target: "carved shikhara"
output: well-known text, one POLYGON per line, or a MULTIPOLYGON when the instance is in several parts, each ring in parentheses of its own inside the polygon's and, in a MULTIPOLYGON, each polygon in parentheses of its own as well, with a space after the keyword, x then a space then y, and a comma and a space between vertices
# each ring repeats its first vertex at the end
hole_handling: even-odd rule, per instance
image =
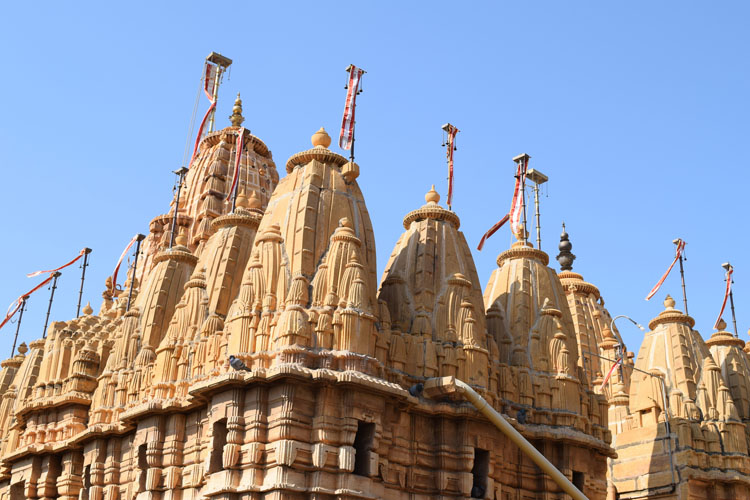
MULTIPOLYGON (((597 288, 575 272, 554 273, 544 252, 519 243, 501 254, 483 294, 472 256, 455 213, 441 207, 434 188, 425 195, 426 205, 405 215, 404 228, 378 284, 373 229, 357 179, 360 167, 328 149, 330 138, 322 128, 313 137, 313 149, 293 155, 280 182, 267 147, 252 135, 240 164, 240 184, 234 213, 228 200, 236 127, 206 135, 189 173, 177 222, 176 246, 169 248, 173 217, 168 213, 152 220, 142 270, 120 290, 105 289, 99 313, 51 324, 48 335, 0 366, 0 498, 53 498, 101 500, 230 498, 273 499, 389 498, 465 498, 480 491, 489 499, 541 498, 560 493, 510 442, 467 404, 450 397, 434 401, 412 395, 408 389, 432 377, 455 376, 469 383, 593 499, 604 499, 616 487, 621 493, 640 491, 628 468, 644 462, 631 445, 664 425, 663 404, 650 379, 632 374, 632 358, 601 387, 622 342, 597 288), (249 371, 235 371, 229 364, 229 354, 242 361, 249 371), (613 448, 613 436, 628 438, 613 448), (133 304, 125 310, 132 287, 133 304)), ((745 421, 750 418, 749 378, 750 372, 742 343, 719 331, 709 344, 713 358, 707 357, 690 318, 673 309, 673 304, 653 322, 651 336, 666 335, 670 342, 649 342, 635 364, 682 357, 680 368, 669 379, 670 420, 689 450, 676 457, 683 489, 718 483, 742 496, 747 456, 745 421), (721 370, 734 370, 725 382, 721 370)), ((666 477, 659 468, 652 481, 666 477)), ((241 124, 241 108, 232 119, 241 124)))

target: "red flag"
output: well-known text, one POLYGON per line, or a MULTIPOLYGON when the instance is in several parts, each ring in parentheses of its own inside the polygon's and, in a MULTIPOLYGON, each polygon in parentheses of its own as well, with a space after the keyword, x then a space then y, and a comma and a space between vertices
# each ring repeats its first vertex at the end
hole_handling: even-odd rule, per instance
POLYGON ((0 324, 0 329, 10 320, 21 307, 24 299, 28 299, 28 297, 36 291, 41 288, 48 283, 53 279, 53 275, 51 273, 50 276, 40 283, 35 287, 28 292, 24 294, 17 299, 12 303, 8 309, 6 316, 0 324))
POLYGON ((78 256, 69 262, 55 269, 47 270, 42 270, 27 274, 27 277, 35 277, 42 274, 47 273, 53 273, 71 265, 81 258, 85 253, 85 249, 82 249, 78 255, 78 256))
POLYGON ((243 148, 243 139, 245 128, 240 126, 237 137, 235 149, 236 153, 234 175, 232 185, 229 191, 226 196, 226 199, 229 199, 232 195, 237 187, 240 170, 240 162, 242 154, 243 148))
POLYGON ((525 156, 518 164, 516 176, 515 188, 510 211, 511 232, 520 239, 521 227, 521 218, 523 210, 523 205, 525 193, 525 182, 528 163, 528 156, 525 156))
POLYGON ((195 141, 193 153, 189 165, 191 164, 197 152, 200 141, 202 139, 204 127, 207 120, 211 113, 216 108, 216 103, 214 99, 214 95, 216 87, 216 75, 218 70, 218 66, 206 60, 205 65, 204 84, 203 89, 211 104, 200 124, 197 136, 195 141))
POLYGON ((725 293, 719 315, 714 325, 713 329, 718 329, 718 325, 722 318, 723 313, 726 305, 727 300, 731 291, 732 276, 733 272, 733 267, 729 265, 726 275, 726 286, 725 293))
POLYGON ((449 208, 452 204, 453 188, 453 162, 454 158, 453 157, 455 149, 455 139, 456 135, 459 131, 456 127, 450 124, 447 124, 448 140, 448 145, 447 154, 449 169, 449 179, 447 201, 449 208))
POLYGON ((477 248, 478 251, 481 251, 484 245, 485 241, 501 228, 509 219, 509 214, 506 214, 503 218, 494 225, 483 235, 477 248))
POLYGON ((119 259, 112 275, 112 291, 116 290, 117 278, 118 272, 123 260, 130 249, 135 242, 136 242, 139 235, 137 233, 130 241, 124 250, 119 259))
POLYGON ((616 368, 622 364, 622 358, 620 358, 613 365, 606 376, 601 385, 601 389, 603 390, 608 381, 616 368))
POLYGON ((349 72, 348 89, 340 134, 339 143, 340 148, 347 150, 351 149, 354 138, 355 112, 356 98, 364 71, 351 64, 349 72))
POLYGON ((650 300, 657 292, 662 285, 672 269, 675 264, 679 259, 685 247, 686 243, 684 240, 678 239, 678 241, 675 258, 674 259, 664 274, 651 290, 645 299, 646 300, 650 300))

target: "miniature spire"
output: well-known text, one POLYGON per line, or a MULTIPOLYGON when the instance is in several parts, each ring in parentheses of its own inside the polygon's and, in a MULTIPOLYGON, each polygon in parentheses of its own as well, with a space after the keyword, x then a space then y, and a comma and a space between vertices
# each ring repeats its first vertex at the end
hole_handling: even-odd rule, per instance
POLYGON ((90 302, 86 302, 88 303, 84 306, 83 311, 84 315, 90 315, 93 313, 93 309, 90 304, 90 302))
POLYGON ((430 189, 431 190, 426 193, 425 197, 425 201, 428 203, 432 203, 437 204, 440 200, 440 196, 439 194, 435 189, 434 183, 430 189))
POLYGON ((175 240, 175 243, 179 246, 186 246, 187 244, 187 240, 186 229, 184 226, 180 226, 178 234, 175 240))
POLYGON ((260 198, 258 196, 257 191, 253 190, 251 193, 250 197, 248 200, 248 207, 246 208, 253 209, 261 209, 262 205, 260 198))
POLYGON ((233 107, 233 112, 229 118, 231 122, 233 127, 240 127, 245 120, 242 114, 243 109, 242 108, 242 102, 239 91, 233 107))
POLYGON ((331 143, 331 139, 329 135, 322 126, 316 133, 312 135, 311 140, 314 147, 321 147, 327 149, 331 143))
POLYGON ((561 271, 571 271, 573 262, 576 257, 571 251, 572 249, 572 244, 569 240, 569 236, 565 229, 565 225, 563 221, 562 227, 563 231, 560 238, 559 248, 560 252, 556 258, 561 267, 561 271))
POLYGON ((663 303, 665 307, 665 309, 674 309, 674 307, 676 303, 674 299, 668 294, 665 299, 663 303))

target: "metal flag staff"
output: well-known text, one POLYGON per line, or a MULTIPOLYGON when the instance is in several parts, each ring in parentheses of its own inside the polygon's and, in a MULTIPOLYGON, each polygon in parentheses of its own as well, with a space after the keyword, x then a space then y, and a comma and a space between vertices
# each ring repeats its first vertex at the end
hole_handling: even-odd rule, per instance
POLYGON ((360 68, 350 64, 346 69, 349 74, 348 80, 345 88, 348 92, 347 93, 339 140, 339 147, 346 150, 350 150, 350 161, 354 163, 354 144, 355 140, 354 136, 355 120, 356 98, 362 91, 361 85, 362 77, 366 72, 360 68))
POLYGON ((534 195, 535 211, 537 244, 537 248, 541 250, 541 239, 540 216, 539 186, 547 182, 548 178, 546 175, 535 169, 530 169, 527 173, 527 178, 534 183, 534 195))
POLYGON ((184 180, 188 170, 187 168, 183 166, 179 169, 172 172, 179 176, 176 184, 173 188, 173 190, 176 190, 176 199, 174 209, 172 224, 172 229, 170 237, 170 243, 169 248, 172 248, 174 244, 177 228, 177 218, 179 209, 180 197, 181 191, 184 186, 184 180))
POLYGON ((218 98, 218 91, 224 71, 232 64, 232 60, 215 52, 211 52, 205 61, 204 68, 204 74, 202 78, 202 87, 203 91, 211 103, 200 124, 196 138, 192 155, 189 164, 191 164, 196 155, 204 130, 207 120, 208 122, 208 133, 213 131, 216 106, 218 98))
POLYGON ((61 274, 60 272, 56 272, 52 274, 53 279, 51 289, 51 293, 50 297, 43 330, 43 338, 46 338, 47 329, 53 301, 56 288, 57 288, 57 281, 61 274))
POLYGON ((129 311, 131 303, 133 290, 135 286, 135 279, 138 262, 138 258, 140 251, 141 243, 146 236, 142 234, 138 234, 136 237, 136 247, 134 261, 133 271, 131 276, 131 280, 127 303, 126 312, 129 311))
POLYGON ((517 163, 516 184, 516 191, 510 217, 512 231, 516 236, 518 240, 522 240, 525 245, 528 240, 526 208, 525 193, 525 184, 530 156, 524 153, 513 158, 513 161, 517 163), (522 216, 522 221, 518 221, 522 216))
POLYGON ((688 308, 688 304, 686 295, 686 291, 685 278, 684 273, 683 260, 687 260, 685 255, 684 257, 685 242, 679 238, 673 240, 673 242, 677 247, 677 255, 679 259, 681 280, 685 313, 687 315, 689 315, 688 308))
POLYGON ((447 134, 447 138, 444 136, 443 147, 447 147, 446 154, 448 166, 448 186, 447 205, 449 210, 452 210, 453 182, 454 177, 453 173, 454 153, 457 149, 455 145, 455 140, 456 136, 459 131, 456 127, 449 123, 445 123, 441 128, 447 134))
MULTIPOLYGON (((80 312, 81 306, 82 296, 84 285, 85 280, 86 268, 89 264, 88 263, 88 256, 93 250, 87 247, 83 249, 84 255, 84 259, 81 267, 82 267, 81 283, 80 287, 78 300, 76 317, 80 317, 80 312)), ((46 333, 46 326, 45 331, 46 333)))
POLYGON ((19 334, 24 311, 26 307, 28 296, 23 296, 21 299, 21 303, 20 312, 19 316, 12 349, 11 356, 12 358, 15 354, 16 347, 18 336, 19 334))
MULTIPOLYGON (((733 266, 728 262, 721 265, 727 271, 725 279, 727 283, 727 289, 730 302, 730 307, 732 315, 733 325, 735 337, 738 337, 738 333, 735 313, 735 309, 733 301, 733 291, 731 286, 733 283, 733 266)), ((724 303, 722 306, 722 313, 726 302, 726 295, 724 299, 724 303)), ((721 319, 721 313, 720 316, 721 319)))

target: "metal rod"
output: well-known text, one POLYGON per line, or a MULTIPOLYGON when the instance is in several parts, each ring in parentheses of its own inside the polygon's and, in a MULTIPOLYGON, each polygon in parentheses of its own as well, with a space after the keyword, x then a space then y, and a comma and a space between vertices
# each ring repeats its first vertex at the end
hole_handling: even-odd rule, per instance
POLYGON ((183 189, 184 179, 187 169, 183 166, 178 170, 173 172, 179 176, 176 199, 174 210, 172 224, 172 228, 170 238, 170 243, 169 248, 173 247, 176 235, 177 229, 177 220, 179 208, 180 198, 182 187, 183 189))
POLYGON ((528 243, 527 220, 526 207, 525 186, 525 182, 522 182, 521 185, 522 207, 522 213, 523 219, 522 223, 523 233, 523 243, 526 244, 528 243))
POLYGON ((213 94, 213 98, 214 108, 211 114, 209 121, 209 126, 208 131, 209 133, 213 131, 214 127, 216 110, 217 108, 218 92, 220 81, 221 76, 223 72, 223 66, 217 64, 217 68, 214 85, 213 94))
MULTIPOLYGON (((686 315, 689 315, 688 308, 686 293, 686 289, 684 273, 683 260, 683 256, 680 252, 679 259, 680 269, 681 281, 683 296, 684 307, 686 315)), ((681 242, 682 244, 682 239, 676 239, 672 242, 678 246, 678 252, 681 242)))
POLYGON ((142 240, 145 239, 145 235, 141 234, 137 234, 137 239, 133 269, 127 303, 126 312, 130 310, 129 309, 131 304, 133 290, 135 286, 136 273, 141 243, 142 240))
POLYGON ((535 210, 536 226, 536 231, 537 239, 536 237, 537 245, 537 249, 541 249, 541 242, 540 219, 540 215, 539 192, 539 185, 535 183, 534 186, 535 210))
MULTIPOLYGON (((240 181, 238 178, 235 182, 235 188, 232 194, 232 200, 231 213, 234 213, 236 208, 236 202, 237 194, 239 190, 240 186, 240 181)), ((240 136, 240 146, 236 152, 236 156, 235 160, 240 167, 241 158, 244 142, 244 138, 240 136)), ((242 168, 238 168, 236 174, 239 177, 242 168)), ((242 134, 239 130, 237 134, 242 134)))
POLYGON ((733 299, 733 292, 731 288, 730 289, 729 297, 730 299, 730 306, 732 315, 735 337, 738 337, 737 323, 736 322, 735 309, 733 299))
POLYGON ((19 333, 23 316, 24 311, 25 309, 28 296, 25 296, 21 298, 22 303, 16 330, 12 349, 11 358, 15 355, 16 346, 19 333))
POLYGON ((445 377, 441 379, 429 379, 425 385, 425 393, 432 393, 433 387, 439 395, 442 389, 454 389, 462 395, 482 414, 515 444, 565 492, 575 500, 589 500, 576 486, 541 453, 512 425, 498 412, 490 406, 488 402, 466 383, 453 377, 445 377), (428 385, 434 386, 428 389, 428 385))
POLYGON ((51 289, 51 293, 48 306, 43 332, 43 338, 46 338, 47 329, 53 301, 56 288, 57 288, 57 281, 61 274, 60 272, 55 272, 53 275, 53 280, 51 289))
MULTIPOLYGON (((88 265, 88 256, 93 250, 89 248, 84 248, 84 258, 82 266, 82 270, 81 283, 80 287, 78 300, 76 317, 80 317, 80 312, 82 299, 82 295, 84 287, 86 268, 88 265)), ((46 326, 45 331, 46 333, 46 326)))

